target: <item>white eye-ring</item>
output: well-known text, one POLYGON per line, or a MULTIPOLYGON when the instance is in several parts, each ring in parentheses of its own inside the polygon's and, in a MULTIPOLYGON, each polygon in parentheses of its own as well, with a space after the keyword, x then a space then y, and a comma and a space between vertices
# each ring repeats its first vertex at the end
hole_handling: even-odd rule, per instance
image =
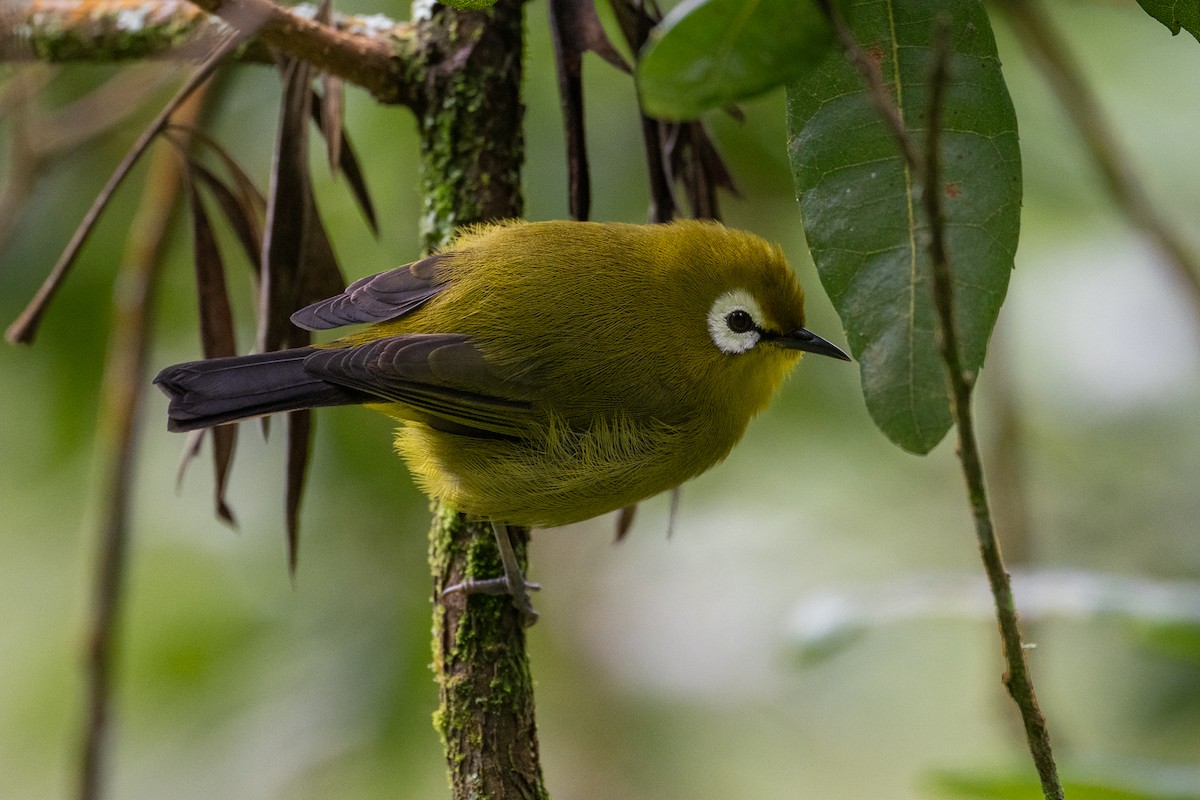
POLYGON ((734 289, 723 294, 714 301, 707 318, 708 328, 712 340, 721 351, 728 354, 738 354, 743 353, 754 347, 761 337, 761 321, 763 317, 760 307, 751 295, 743 289, 734 289))

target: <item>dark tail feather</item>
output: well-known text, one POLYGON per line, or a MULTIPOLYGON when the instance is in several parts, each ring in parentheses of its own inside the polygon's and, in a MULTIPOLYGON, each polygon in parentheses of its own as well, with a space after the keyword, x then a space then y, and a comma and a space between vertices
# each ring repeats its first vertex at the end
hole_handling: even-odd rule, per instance
POLYGON ((186 431, 239 421, 274 413, 318 407, 363 403, 370 399, 366 395, 319 379, 304 370, 304 359, 316 349, 306 347, 288 350, 183 363, 164 369, 153 381, 169 396, 168 429, 177 432, 186 431))

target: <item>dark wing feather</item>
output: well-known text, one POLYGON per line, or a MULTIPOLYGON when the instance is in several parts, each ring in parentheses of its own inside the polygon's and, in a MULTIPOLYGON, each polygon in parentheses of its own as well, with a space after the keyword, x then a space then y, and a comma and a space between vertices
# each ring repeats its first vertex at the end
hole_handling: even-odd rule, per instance
POLYGON ((324 330, 352 324, 384 322, 398 318, 415 310, 445 288, 447 284, 436 281, 436 267, 449 255, 439 254, 354 282, 340 294, 305 307, 292 314, 291 321, 299 327, 309 330, 324 330))
POLYGON ((307 347, 296 349, 183 363, 165 369, 153 380, 170 398, 168 429, 172 431, 188 431, 275 413, 309 408, 371 402, 370 396, 320 379, 306 370, 305 361, 316 349, 307 347))
POLYGON ((439 430, 485 437, 520 437, 528 433, 531 425, 541 418, 528 389, 498 376, 467 336, 460 334, 403 334, 345 348, 317 349, 305 359, 305 370, 322 380, 378 397, 381 402, 392 401, 410 408, 413 417, 439 430))

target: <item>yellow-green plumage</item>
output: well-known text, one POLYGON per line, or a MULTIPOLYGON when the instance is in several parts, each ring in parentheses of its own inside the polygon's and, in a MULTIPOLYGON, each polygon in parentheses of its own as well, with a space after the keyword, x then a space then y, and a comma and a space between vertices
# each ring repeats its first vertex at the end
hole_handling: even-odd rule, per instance
MULTIPOLYGON (((348 320, 385 319, 391 297, 418 297, 396 318, 377 322, 315 350, 292 351, 314 381, 312 405, 361 402, 401 420, 395 443, 422 490, 459 510, 499 522, 535 526, 564 525, 629 505, 682 483, 721 461, 742 435, 750 419, 764 408, 805 349, 845 358, 830 344, 804 331, 803 294, 780 250, 757 237, 712 223, 682 222, 656 226, 576 222, 508 223, 470 228, 438 256, 408 267, 402 278, 429 295, 395 293, 364 299, 363 280, 339 297, 296 314, 306 327, 332 327, 348 320), (725 332, 743 321, 724 316, 727 306, 752 312, 754 330, 725 332), (728 336, 742 352, 723 352, 714 336, 728 336), (410 357, 406 345, 425 342, 437 345, 410 357)), ((238 409, 213 412, 206 394, 195 413, 172 404, 173 426, 182 429, 238 419, 238 409)), ((306 405, 293 397, 244 410, 242 417, 306 405)), ((190 389, 178 375, 166 370, 159 380, 178 401, 190 389)))

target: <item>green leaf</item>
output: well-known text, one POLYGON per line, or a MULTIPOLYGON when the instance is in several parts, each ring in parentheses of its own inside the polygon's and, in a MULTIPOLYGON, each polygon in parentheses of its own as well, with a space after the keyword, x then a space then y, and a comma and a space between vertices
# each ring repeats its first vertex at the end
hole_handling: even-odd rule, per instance
MULTIPOLYGON (((964 772, 946 771, 932 774, 932 786, 940 796, 962 800, 1026 800, 1042 796, 1041 786, 1036 776, 1025 772, 1001 775, 983 775, 964 772)), ((1161 778, 1155 781, 1154 776, 1131 773, 1117 784, 1111 781, 1083 780, 1063 781, 1064 795, 1072 800, 1197 800, 1200 796, 1194 793, 1165 790, 1153 785, 1164 782, 1161 778)))
MULTIPOLYGON (((823 284, 843 322, 853 354, 858 359, 867 407, 878 427, 899 446, 916 453, 929 452, 951 427, 946 377, 934 340, 935 324, 920 189, 872 105, 856 68, 839 52, 831 54, 788 88, 788 148, 807 239, 823 284)), ((1018 239, 1021 193, 1021 174, 1015 114, 1003 79, 988 18, 981 2, 974 0, 856 2, 851 28, 869 57, 879 62, 884 80, 919 151, 924 146, 932 33, 937 16, 945 15, 951 24, 953 49, 942 120, 941 160, 948 249, 954 276, 955 315, 963 368, 973 373, 980 368, 1007 286, 1018 239)))
POLYGON ((814 2, 791 0, 687 0, 674 8, 652 32, 638 62, 638 84, 643 107, 650 116, 667 119, 692 119, 711 108, 726 107, 795 79, 819 59, 832 52, 832 31, 814 2))
POLYGON ((1146 645, 1162 653, 1190 664, 1195 667, 1200 667, 1200 625, 1184 622, 1165 622, 1138 625, 1135 630, 1146 645))
POLYGON ((1143 9, 1150 15, 1167 27, 1173 35, 1178 35, 1181 29, 1185 29, 1200 42, 1200 3, 1195 0, 1137 0, 1143 9))

